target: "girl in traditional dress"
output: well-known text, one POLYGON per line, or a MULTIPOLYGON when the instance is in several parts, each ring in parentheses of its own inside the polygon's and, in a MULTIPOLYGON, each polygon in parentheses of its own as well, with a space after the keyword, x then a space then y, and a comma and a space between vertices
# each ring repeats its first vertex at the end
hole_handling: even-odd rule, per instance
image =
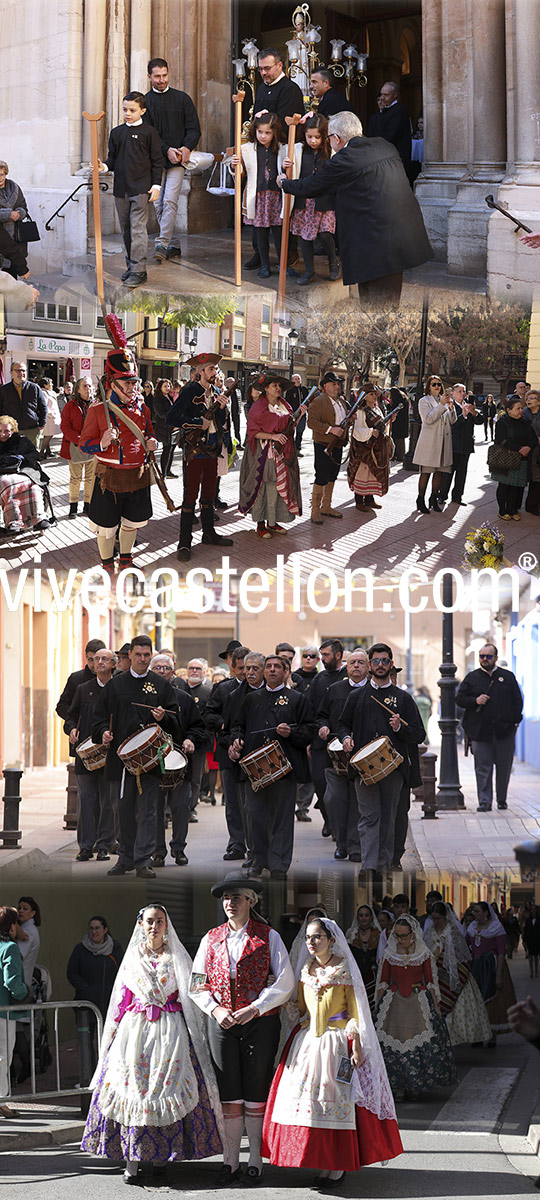
POLYGON ((381 508, 374 497, 386 495, 389 485, 390 463, 394 447, 390 432, 390 424, 386 424, 384 404, 375 391, 368 391, 362 406, 357 413, 352 432, 347 473, 348 484, 355 495, 356 507, 362 510, 381 508))
POLYGON ((467 1043, 481 1043, 490 1039, 491 1031, 481 993, 471 971, 471 955, 467 945, 464 932, 451 906, 442 902, 436 902, 424 927, 424 940, 436 961, 440 993, 440 1008, 446 1022, 452 1046, 467 1043))
POLYGON ((345 936, 355 961, 360 971, 365 988, 372 1015, 375 1007, 375 989, 377 974, 377 950, 381 934, 381 926, 373 908, 369 904, 358 906, 355 917, 345 936))
POLYGON ((95 1085, 81 1149, 103 1157, 126 1160, 124 1183, 136 1183, 139 1163, 149 1163, 162 1172, 168 1160, 202 1159, 220 1153, 224 1139, 222 1111, 201 1014, 188 994, 192 964, 162 906, 150 905, 140 912, 113 989, 102 1040, 100 1057, 93 1081, 95 1085))
POLYGON ((347 1172, 398 1156, 402 1151, 394 1104, 380 1049, 378 1045, 361 976, 343 934, 334 921, 316 917, 307 927, 306 944, 297 964, 298 989, 295 1027, 286 1045, 270 1091, 264 1120, 262 1152, 274 1165, 319 1168, 324 1189, 339 1186, 347 1172))
MULTIPOLYGON (((240 473, 240 492, 239 509, 242 514, 250 513, 257 526, 257 534, 262 538, 286 534, 283 523, 289 523, 302 512, 299 467, 291 419, 293 410, 283 397, 283 389, 290 381, 265 373, 257 380, 262 389, 260 397, 251 407, 248 418, 245 448, 240 473)), ((302 404, 299 410, 300 415, 307 411, 302 404)))
POLYGON ((457 1082, 457 1074, 448 1032, 441 1013, 437 971, 434 960, 422 937, 421 927, 414 917, 406 914, 397 918, 388 938, 388 944, 381 958, 376 990, 377 1009, 375 1023, 390 1081, 396 1098, 415 1097, 438 1088, 449 1087, 457 1082))
MULTIPOLYGON (((304 262, 305 272, 298 280, 299 285, 305 286, 315 280, 314 255, 314 240, 318 238, 328 259, 330 280, 338 280, 340 273, 333 236, 336 226, 332 198, 329 194, 315 198, 293 197, 294 206, 290 224, 291 233, 298 236, 304 262)), ((283 167, 295 166, 295 178, 303 179, 314 174, 322 163, 331 157, 327 118, 320 114, 310 114, 303 118, 298 128, 305 141, 296 143, 294 163, 286 157, 283 162, 283 167)))
MULTIPOLYGON (((283 128, 280 118, 274 113, 265 113, 253 120, 249 130, 247 143, 242 146, 241 156, 233 155, 230 162, 234 166, 241 164, 246 173, 247 181, 243 196, 243 212, 244 224, 254 226, 256 235, 256 247, 262 263, 257 275, 267 279, 271 274, 269 259, 270 233, 272 237, 279 264, 281 249, 282 199, 280 189, 276 181, 282 165, 285 152, 282 142, 283 128)), ((289 268, 288 272, 297 278, 297 272, 289 268)))
POLYGON ((510 1028, 507 1018, 507 1009, 516 1003, 515 991, 506 961, 506 936, 504 927, 491 906, 485 902, 478 902, 472 906, 473 920, 466 931, 466 940, 472 956, 471 971, 480 989, 486 1008, 491 1028, 491 1038, 487 1045, 491 1048, 495 1046, 497 1032, 508 1032, 510 1028))

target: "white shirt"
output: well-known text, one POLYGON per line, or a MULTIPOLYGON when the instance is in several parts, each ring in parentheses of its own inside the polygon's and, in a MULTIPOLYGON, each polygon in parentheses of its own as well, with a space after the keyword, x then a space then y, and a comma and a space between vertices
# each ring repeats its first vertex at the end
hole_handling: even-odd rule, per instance
MULTIPOLYGON (((286 949, 278 933, 274 929, 269 929, 270 969, 276 981, 263 989, 255 1003, 261 1016, 273 1008, 283 1005, 290 998, 295 986, 294 975, 286 949)), ((230 929, 227 935, 227 948, 229 957, 231 978, 235 980, 237 965, 247 940, 247 923, 238 931, 230 929)), ((208 935, 204 935, 193 961, 193 973, 206 973, 208 935)), ((220 1002, 209 992, 189 994, 196 1004, 209 1015, 220 1002)))
POLYGON ((40 937, 39 932, 35 925, 33 917, 28 919, 21 927, 28 937, 28 941, 17 941, 23 964, 24 977, 27 988, 30 988, 35 964, 36 964, 40 946, 40 937))

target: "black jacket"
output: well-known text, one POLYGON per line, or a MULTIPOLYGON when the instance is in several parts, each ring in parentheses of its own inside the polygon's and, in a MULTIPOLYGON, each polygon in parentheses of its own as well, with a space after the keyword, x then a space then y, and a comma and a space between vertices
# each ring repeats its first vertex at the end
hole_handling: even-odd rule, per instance
MULTIPOLYGON (((337 671, 330 671, 324 669, 318 673, 316 678, 311 685, 307 697, 309 703, 311 715, 315 723, 316 731, 321 725, 316 721, 320 707, 326 692, 333 685, 347 678, 347 670, 345 664, 337 671)), ((311 747, 311 752, 324 754, 327 759, 326 745, 316 734, 311 747)))
POLYGON ((462 406, 454 401, 454 406, 457 417, 456 422, 451 426, 452 436, 453 454, 469 454, 474 452, 474 429, 475 425, 483 424, 484 418, 482 413, 473 414, 469 414, 465 417, 462 412, 462 406))
POLYGON ((270 691, 266 687, 254 693, 246 694, 240 704, 235 724, 231 726, 231 744, 237 737, 244 742, 242 757, 272 740, 279 742, 291 764, 297 782, 309 782, 310 778, 307 747, 312 740, 315 726, 310 716, 306 698, 294 690, 286 688, 270 691), (277 725, 283 722, 293 726, 289 737, 280 737, 275 732, 277 725))
POLYGON ((113 195, 119 197, 135 196, 148 192, 153 185, 160 185, 164 163, 159 136, 152 126, 143 121, 141 125, 132 126, 125 124, 117 126, 111 130, 106 165, 114 174, 113 195))
MULTIPOLYGON (((302 148, 302 154, 299 179, 303 180, 311 178, 316 171, 328 160, 323 158, 305 143, 302 148)), ((334 196, 330 194, 317 196, 315 203, 315 212, 326 212, 334 209, 334 196)), ((306 200, 306 196, 298 196, 295 201, 295 210, 301 211, 305 208, 306 200)))
POLYGON ((369 682, 366 687, 361 689, 353 689, 345 705, 338 723, 338 736, 341 741, 352 734, 354 745, 354 753, 378 737, 387 736, 404 761, 398 768, 406 780, 410 781, 411 771, 411 762, 409 756, 409 747, 420 745, 426 735, 420 713, 412 697, 406 692, 392 685, 388 688, 374 689, 369 682), (402 724, 397 732, 393 730, 387 717, 378 704, 374 703, 374 698, 383 703, 390 713, 398 712, 408 724, 402 724))
POLYGON ((17 421, 20 431, 44 427, 47 419, 47 402, 43 391, 35 382, 25 381, 22 386, 22 399, 19 399, 19 393, 12 381, 0 387, 0 406, 2 415, 12 417, 17 421))
POLYGON ((344 93, 338 92, 335 88, 330 88, 320 99, 318 105, 317 112, 327 118, 339 112, 354 112, 352 106, 347 99, 344 93))
POLYGON ((231 743, 230 735, 227 741, 220 740, 220 736, 224 730, 230 731, 229 712, 231 702, 236 693, 242 686, 243 681, 233 678, 229 678, 215 685, 206 704, 204 715, 205 728, 216 737, 216 747, 214 756, 221 769, 234 770, 234 764, 228 754, 228 747, 231 743))
POLYGON ((337 730, 340 718, 346 703, 352 693, 365 687, 369 686, 369 680, 359 688, 352 687, 346 676, 339 682, 334 684, 325 692, 317 714, 317 727, 328 726, 331 732, 328 741, 337 736, 337 730))
POLYGON ((495 443, 502 445, 506 448, 518 451, 525 446, 536 447, 538 443, 538 438, 531 424, 530 420, 526 420, 523 416, 519 419, 513 418, 504 413, 497 419, 495 426, 495 443))
MULTIPOLYGON (((64 725, 64 731, 68 736, 74 728, 79 730, 79 737, 77 745, 82 744, 91 734, 95 705, 102 688, 94 674, 88 681, 80 684, 77 688, 69 709, 68 715, 64 725)), ((87 769, 79 756, 75 752, 75 774, 88 774, 87 769)), ((101 775, 102 769, 95 773, 101 775)), ((76 745, 72 751, 76 751, 76 745)))
MULTIPOLYGON (((186 383, 180 392, 176 401, 166 416, 166 423, 168 427, 181 429, 185 425, 201 425, 206 416, 205 390, 199 382, 194 380, 186 383)), ((217 431, 215 435, 206 431, 201 435, 200 448, 195 457, 216 457, 216 448, 227 442, 227 433, 229 417, 228 408, 218 408, 212 419, 217 431)))
POLYGON ((75 1000, 88 1000, 97 1006, 105 1019, 117 973, 123 957, 123 949, 118 941, 114 940, 111 955, 95 955, 80 942, 75 946, 69 959, 66 972, 68 981, 75 990, 75 1000))
POLYGON ((504 737, 517 727, 522 720, 523 700, 521 690, 513 673, 496 665, 493 672, 489 673, 480 667, 466 675, 459 687, 456 696, 456 705, 465 710, 462 723, 465 732, 471 741, 491 741, 493 736, 504 737), (486 693, 491 698, 485 705, 477 705, 477 697, 486 693))
POLYGON ((292 673, 292 680, 300 694, 306 694, 310 689, 315 679, 319 673, 317 670, 313 671, 307 671, 300 667, 298 670, 292 673))
POLYGON ((281 118, 284 135, 288 138, 288 127, 283 119, 287 116, 302 115, 304 111, 303 94, 298 84, 286 76, 273 85, 260 82, 256 90, 254 106, 254 114, 265 110, 276 115, 281 118))
POLYGON ((60 698, 56 707, 56 713, 65 721, 67 720, 70 708, 76 693, 78 687, 86 682, 95 680, 95 675, 87 665, 82 669, 71 673, 68 678, 60 698))
MULTIPOLYGON (((91 731, 92 740, 96 743, 101 743, 103 733, 112 725, 113 740, 109 747, 105 769, 105 779, 120 780, 125 766, 116 752, 120 744, 145 726, 155 723, 149 707, 138 707, 137 700, 146 706, 159 707, 174 711, 175 716, 167 712, 158 724, 177 741, 187 735, 181 732, 178 707, 185 694, 176 690, 158 674, 150 670, 146 675, 136 677, 128 670, 112 678, 100 692, 96 702, 91 731)), ((159 767, 148 773, 152 775, 161 775, 159 767)))
POLYGON ((195 149, 201 137, 201 128, 196 108, 189 95, 183 91, 169 87, 167 91, 161 93, 151 90, 146 94, 146 114, 144 119, 155 128, 159 136, 166 169, 172 166, 167 156, 167 151, 171 148, 178 149, 183 146, 191 150, 195 149))
POLYGON ((411 145, 412 139, 410 119, 405 107, 397 100, 393 105, 372 115, 369 119, 366 132, 368 138, 383 138, 397 149, 408 174, 411 164, 411 145))
POLYGON ((397 150, 381 138, 371 139, 357 136, 306 180, 285 180, 283 190, 296 196, 317 196, 333 192, 339 236, 344 285, 361 283, 401 272, 430 260, 433 256, 418 202, 411 189, 397 150))
POLYGON ((26 437, 15 430, 4 442, 0 442, 0 474, 7 475, 23 472, 26 467, 38 472, 41 482, 47 483, 50 479, 42 470, 39 454, 33 443, 26 437))

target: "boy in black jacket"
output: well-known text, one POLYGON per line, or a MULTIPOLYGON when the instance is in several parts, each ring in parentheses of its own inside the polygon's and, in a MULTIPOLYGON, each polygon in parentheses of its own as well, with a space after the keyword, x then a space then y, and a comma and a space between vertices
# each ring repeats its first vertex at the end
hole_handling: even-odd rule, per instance
POLYGON ((146 107, 144 94, 133 90, 125 96, 123 102, 124 124, 112 129, 109 138, 108 156, 105 163, 99 162, 100 171, 111 170, 114 174, 114 197, 126 250, 127 269, 121 277, 127 287, 135 287, 147 281, 146 267, 148 244, 147 227, 149 204, 156 202, 159 197, 164 162, 159 136, 153 127, 143 122, 146 107))

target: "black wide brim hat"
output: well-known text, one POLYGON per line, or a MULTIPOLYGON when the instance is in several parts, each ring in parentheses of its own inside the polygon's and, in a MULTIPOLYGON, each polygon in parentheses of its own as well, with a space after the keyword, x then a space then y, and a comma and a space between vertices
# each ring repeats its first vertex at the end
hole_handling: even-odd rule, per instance
POLYGON ((240 641, 234 639, 229 642, 227 646, 223 652, 219 653, 218 657, 222 660, 226 661, 229 654, 230 654, 235 650, 239 648, 242 644, 240 641))
POLYGON ((253 376, 250 381, 252 386, 254 386, 263 392, 269 384, 274 383, 279 384, 284 392, 294 386, 291 379, 280 376, 270 371, 264 371, 253 376))
POLYGON ((227 875, 224 880, 211 887, 211 894, 220 899, 226 891, 237 889, 242 890, 248 889, 260 894, 263 890, 263 884, 259 881, 250 878, 246 879, 238 872, 233 871, 227 875))
POLYGON ((323 376, 320 381, 320 385, 321 387, 328 383, 332 382, 337 383, 341 385, 342 381, 339 377, 335 372, 330 370, 326 372, 323 376))

